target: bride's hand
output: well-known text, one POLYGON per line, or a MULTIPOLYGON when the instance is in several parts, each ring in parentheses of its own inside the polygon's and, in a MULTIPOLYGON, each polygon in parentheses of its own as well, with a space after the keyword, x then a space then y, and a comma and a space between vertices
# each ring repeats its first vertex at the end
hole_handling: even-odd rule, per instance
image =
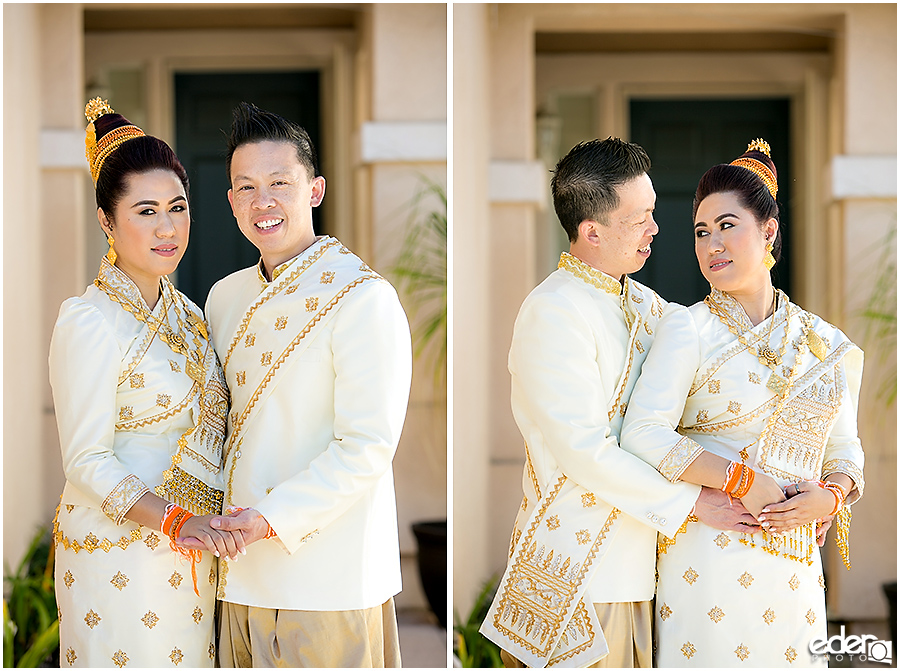
POLYGON ((753 483, 749 491, 745 496, 741 498, 741 502, 748 511, 752 515, 758 519, 762 510, 770 504, 782 502, 786 499, 782 489, 773 478, 763 473, 755 472, 753 483))
POLYGON ((758 518, 764 528, 770 532, 779 533, 784 533, 814 520, 825 518, 830 515, 835 506, 835 496, 828 490, 821 487, 814 481, 805 481, 798 483, 799 493, 780 503, 765 506, 758 518))

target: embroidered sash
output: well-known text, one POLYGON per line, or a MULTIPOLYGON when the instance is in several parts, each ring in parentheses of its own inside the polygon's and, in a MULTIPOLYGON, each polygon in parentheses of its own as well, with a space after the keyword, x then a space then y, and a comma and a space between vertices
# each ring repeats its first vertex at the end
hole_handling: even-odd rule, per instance
MULTIPOLYGON (((95 285, 144 325, 128 355, 129 361, 120 375, 119 384, 130 378, 134 388, 136 379, 143 383, 142 365, 151 346, 164 351, 172 374, 183 375, 182 382, 172 386, 172 392, 157 397, 157 406, 150 410, 127 407, 127 412, 122 412, 115 428, 119 431, 135 430, 189 409, 193 420, 192 426, 179 437, 168 469, 162 473, 162 483, 154 488, 155 493, 199 515, 220 513, 223 497, 222 452, 227 420, 228 394, 223 376, 201 312, 173 287, 167 278, 162 278, 159 310, 150 311, 136 286, 126 274, 103 257, 95 285), (184 389, 190 390, 172 406, 170 393, 180 397, 184 389)), ((134 503, 136 477, 132 476, 120 483, 103 504, 104 511, 111 507, 125 510, 134 503), (122 499, 122 492, 130 492, 127 503, 113 503, 122 499)))
POLYGON ((163 482, 154 489, 156 494, 189 510, 197 515, 220 514, 222 509, 224 484, 222 447, 226 430, 228 403, 228 393, 223 375, 211 342, 206 338, 202 353, 203 381, 196 384, 197 396, 192 408, 194 426, 183 434, 177 442, 177 452, 172 456, 170 469, 163 472, 163 482))
MULTIPOLYGON (((720 435, 749 430, 749 422, 764 422, 750 466, 771 476, 783 484, 805 480, 817 480, 830 473, 843 472, 850 476, 862 491, 862 470, 845 459, 836 464, 823 464, 830 433, 852 384, 858 389, 859 380, 848 380, 844 363, 847 355, 861 356, 861 351, 836 328, 793 304, 783 295, 768 333, 764 323, 753 327, 739 303, 730 295, 714 290, 706 301, 712 312, 738 337, 699 370, 691 390, 685 414, 693 418, 693 411, 702 405, 695 424, 681 427, 684 433, 720 435), (719 394, 720 379, 734 378, 738 372, 749 380, 741 404, 730 394, 719 394), (760 342, 781 343, 782 359, 777 371, 772 371, 759 360, 760 342), (765 384, 774 376, 780 384, 765 384)), ((740 540, 743 544, 810 565, 818 548, 815 541, 815 521, 777 536, 762 530, 756 534, 743 534, 740 540)), ((841 522, 839 526, 845 529, 849 522, 841 522)))
MULTIPOLYGON (((798 345, 800 359, 787 392, 779 401, 759 439, 755 467, 782 481, 817 480, 826 475, 823 462, 829 435, 849 389, 842 362, 849 353, 859 350, 843 333, 820 320, 814 330, 813 315, 801 312, 798 328, 792 329, 791 340, 798 345), (820 358, 812 352, 808 343, 816 339, 824 345, 820 358)), ((818 549, 815 539, 815 521, 784 534, 770 535, 763 529, 760 542, 754 535, 744 534, 740 542, 753 547, 758 546, 770 553, 812 565, 814 552, 818 549)), ((849 569, 849 548, 847 544, 849 529, 849 508, 844 507, 838 517, 838 544, 842 558, 849 569)), ((864 486, 861 469, 849 462, 849 473, 861 492, 864 486)), ((831 468, 828 472, 847 471, 847 468, 831 468)))
POLYGON ((226 463, 230 462, 226 500, 231 505, 231 484, 236 463, 240 456, 240 444, 258 411, 290 367, 312 343, 321 330, 334 316, 341 301, 365 282, 383 279, 334 238, 327 238, 318 243, 311 254, 298 256, 261 294, 245 313, 232 338, 223 363, 232 401, 230 432, 225 450, 226 463))
MULTIPOLYGON (((526 496, 513 536, 509 562, 480 632, 528 666, 539 668, 561 665, 568 667, 588 666, 606 655, 609 649, 593 604, 584 600, 587 588, 620 525, 616 524, 620 510, 597 504, 602 495, 590 492, 558 471, 551 479, 549 491, 542 494, 526 447, 526 462, 523 484, 526 496), (518 525, 529 507, 528 494, 532 495, 534 504, 522 531, 518 525)), ((626 278, 623 307, 630 332, 628 354, 608 414, 613 434, 619 435, 627 404, 650 344, 654 328, 663 311, 663 302, 654 292, 626 278)))

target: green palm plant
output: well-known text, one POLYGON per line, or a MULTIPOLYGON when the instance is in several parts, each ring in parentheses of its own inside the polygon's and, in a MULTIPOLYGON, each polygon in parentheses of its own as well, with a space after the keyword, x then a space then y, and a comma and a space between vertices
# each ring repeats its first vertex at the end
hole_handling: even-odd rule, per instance
POLYGON ((4 580, 8 589, 7 597, 3 601, 3 659, 5 668, 16 667, 59 666, 59 628, 53 578, 54 555, 51 536, 45 528, 40 528, 14 574, 5 565, 4 580))
MULTIPOLYGON (((880 257, 873 267, 877 268, 869 297, 861 313, 865 326, 865 341, 871 344, 875 357, 883 366, 892 353, 896 353, 897 319, 897 292, 896 245, 896 223, 889 230, 884 239, 878 242, 877 247, 880 251, 880 257)), ((897 390, 897 377, 896 366, 892 366, 878 389, 878 396, 889 406, 896 400, 897 390)))
POLYGON ((499 584, 499 578, 493 577, 485 583, 464 623, 458 613, 454 610, 454 654, 464 668, 502 668, 504 665, 501 659, 499 647, 479 632, 480 626, 487 615, 499 584))
POLYGON ((416 315, 418 324, 413 333, 415 342, 414 351, 417 358, 432 344, 431 356, 435 385, 441 386, 444 378, 447 347, 447 197, 443 186, 423 177, 423 185, 410 202, 411 212, 405 238, 399 255, 392 271, 397 280, 398 287, 408 298, 408 303, 416 315), (432 209, 422 212, 425 201, 438 204, 432 209))

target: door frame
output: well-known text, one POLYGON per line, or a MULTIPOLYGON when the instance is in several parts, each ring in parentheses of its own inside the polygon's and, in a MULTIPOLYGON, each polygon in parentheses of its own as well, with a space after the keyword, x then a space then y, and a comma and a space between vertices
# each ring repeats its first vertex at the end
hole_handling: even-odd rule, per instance
POLYGON ((629 106, 632 98, 750 98, 775 96, 789 98, 791 105, 791 172, 796 178, 791 212, 792 244, 789 251, 792 267, 792 299, 818 314, 837 314, 843 275, 841 258, 842 234, 839 220, 827 202, 824 179, 831 140, 828 98, 830 94, 831 56, 823 53, 692 54, 670 53, 598 53, 594 54, 537 54, 535 71, 537 108, 555 109, 554 100, 557 95, 578 93, 591 95, 594 101, 596 137, 630 137, 629 106))
POLYGON ((322 149, 319 164, 327 180, 328 210, 323 212, 323 227, 353 248, 359 233, 354 213, 363 204, 355 202, 353 131, 358 99, 355 57, 358 39, 355 29, 291 29, 278 31, 278 40, 272 40, 271 31, 222 29, 148 32, 130 31, 85 34, 85 81, 103 81, 106 70, 131 66, 143 70, 147 120, 153 133, 174 146, 175 125, 174 92, 175 74, 246 71, 319 70, 321 79, 320 106, 322 149))

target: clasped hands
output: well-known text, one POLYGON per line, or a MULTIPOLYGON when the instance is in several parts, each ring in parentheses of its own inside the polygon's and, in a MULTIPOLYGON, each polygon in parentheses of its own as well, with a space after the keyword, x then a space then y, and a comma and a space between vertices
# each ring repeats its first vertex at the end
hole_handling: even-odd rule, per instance
POLYGON ((831 512, 834 507, 834 496, 828 491, 819 487, 814 480, 787 486, 792 495, 789 499, 774 479, 765 474, 757 472, 750 491, 742 499, 734 499, 721 490, 704 487, 695 507, 695 513, 702 522, 715 528, 743 533, 754 533, 761 527, 770 533, 784 533, 813 520, 820 520, 816 530, 817 544, 822 546, 833 519, 831 512))
POLYGON ((832 512, 835 508, 835 496, 828 490, 823 488, 815 481, 803 481, 788 485, 785 489, 789 496, 782 493, 782 498, 762 507, 757 517, 761 525, 771 533, 784 533, 814 520, 820 522, 817 526, 816 533, 817 541, 820 546, 824 545, 826 532, 830 528, 833 518, 832 512))
POLYGON ((218 557, 225 557, 236 561, 239 554, 246 554, 246 546, 265 537, 269 529, 268 523, 258 511, 251 508, 237 511, 229 515, 208 515, 191 517, 182 528, 175 544, 188 549, 206 550, 218 557))

